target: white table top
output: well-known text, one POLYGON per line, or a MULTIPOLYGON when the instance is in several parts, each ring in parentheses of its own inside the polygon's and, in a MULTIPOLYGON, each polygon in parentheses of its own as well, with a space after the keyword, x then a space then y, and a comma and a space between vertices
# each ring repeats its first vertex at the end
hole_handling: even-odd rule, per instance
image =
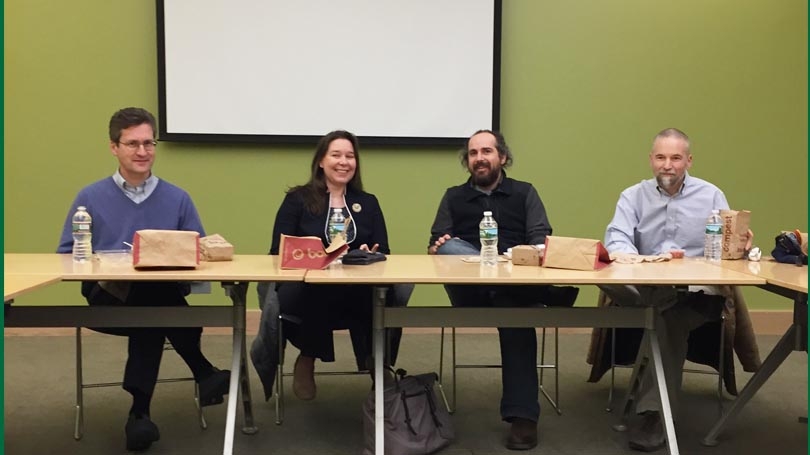
POLYGON ((176 281, 303 281, 306 270, 280 270, 278 257, 267 255, 235 255, 233 261, 213 262, 201 262, 197 269, 179 270, 135 270, 131 264, 107 263, 94 260, 88 263, 80 264, 73 263, 70 254, 4 254, 4 273, 6 277, 17 274, 43 274, 56 275, 65 281, 98 280, 157 281, 176 281))
POLYGON ((583 271, 556 269, 532 266, 517 266, 509 262, 498 263, 494 268, 483 267, 476 263, 464 263, 460 256, 413 255, 389 255, 386 261, 363 266, 333 265, 324 270, 309 270, 304 281, 311 283, 348 283, 381 284, 414 283, 459 284, 645 284, 668 285, 761 285, 766 283, 765 278, 712 265, 701 259, 678 259, 663 263, 612 264, 599 271, 583 271))
POLYGON ((808 267, 789 264, 779 263, 768 257, 758 262, 743 260, 727 260, 721 261, 720 266, 725 269, 751 274, 766 279, 768 283, 784 288, 804 293, 808 292, 807 282, 808 276, 808 267))
POLYGON ((4 277, 4 302, 11 300, 22 294, 44 287, 57 282, 61 281, 61 277, 56 274, 6 274, 4 277))

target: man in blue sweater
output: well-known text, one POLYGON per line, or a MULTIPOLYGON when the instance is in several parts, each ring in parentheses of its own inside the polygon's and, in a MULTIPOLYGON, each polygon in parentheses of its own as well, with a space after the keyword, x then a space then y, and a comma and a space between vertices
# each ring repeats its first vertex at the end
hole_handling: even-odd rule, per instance
MULTIPOLYGON (((123 248, 124 242, 131 242, 136 231, 143 229, 184 230, 205 234, 195 207, 190 197, 184 190, 156 177, 151 171, 155 156, 155 119, 148 111, 138 108, 126 108, 114 113, 109 124, 110 151, 118 158, 119 166, 115 174, 83 188, 76 197, 68 213, 57 252, 69 254, 72 250, 72 216, 79 206, 85 206, 92 217, 92 246, 94 251, 123 248)), ((96 329, 107 333, 128 336, 128 358, 124 373, 123 388, 132 395, 133 401, 125 428, 127 450, 146 450, 160 437, 158 427, 150 420, 150 404, 157 379, 164 343, 167 338, 191 370, 200 392, 200 405, 205 406, 222 403, 229 387, 230 371, 216 369, 200 351, 201 328, 124 328, 96 329)), ((187 306, 185 297, 189 292, 188 286, 175 282, 133 282, 127 283, 83 282, 81 292, 90 305, 171 306, 187 306)))

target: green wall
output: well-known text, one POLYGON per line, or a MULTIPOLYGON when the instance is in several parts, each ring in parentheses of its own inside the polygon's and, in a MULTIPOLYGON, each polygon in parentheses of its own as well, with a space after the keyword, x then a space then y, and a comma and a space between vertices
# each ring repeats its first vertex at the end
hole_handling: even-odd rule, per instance
MULTIPOLYGON (((682 0, 675 2, 648 0, 583 0, 574 2, 526 0, 503 1, 502 129, 517 158, 509 175, 532 182, 544 200, 556 235, 602 238, 620 190, 652 175, 646 159, 653 135, 664 127, 677 126, 693 137, 693 175, 708 179, 723 188, 733 208, 752 210, 756 243, 768 252, 779 229, 807 228, 807 2, 803 0, 682 0)), ((106 125, 110 115, 121 106, 138 105, 157 112, 155 5, 152 1, 83 0, 68 2, 37 0, 5 0, 5 126, 4 181, 5 252, 51 252, 55 249, 68 206, 81 186, 114 172, 116 163, 107 148, 106 125)), ((194 198, 208 232, 222 234, 234 244, 238 254, 263 254, 268 249, 274 216, 286 187, 306 181, 311 147, 160 144, 155 174, 187 189, 194 198)), ((453 149, 363 148, 363 176, 368 189, 382 200, 394 253, 424 253, 430 228, 442 190, 466 179, 453 149)), ((79 302, 76 284, 64 284, 19 300, 33 303, 57 299, 79 302)), ((789 308, 789 302, 755 289, 745 291, 756 308, 789 308)), ((445 303, 447 299, 439 286, 419 286, 413 300, 416 304, 445 303)), ((596 292, 586 287, 579 304, 593 304, 596 292)), ((218 291, 214 296, 194 297, 203 302, 222 301, 218 291)), ((458 68, 460 77, 477 68, 458 68)))

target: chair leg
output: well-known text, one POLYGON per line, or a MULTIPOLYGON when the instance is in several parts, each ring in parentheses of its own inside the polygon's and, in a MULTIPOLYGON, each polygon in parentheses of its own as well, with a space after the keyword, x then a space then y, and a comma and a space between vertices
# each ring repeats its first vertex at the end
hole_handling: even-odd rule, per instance
POLYGON ((275 401, 276 425, 280 425, 283 423, 284 413, 283 394, 284 392, 283 383, 284 372, 283 367, 284 363, 283 320, 279 315, 278 324, 278 362, 275 386, 275 401))
MULTIPOLYGON (((538 375, 539 391, 551 405, 559 416, 563 414, 559 405, 559 328, 554 327, 554 364, 546 364, 545 360, 546 338, 546 328, 542 328, 542 335, 540 346, 539 363, 536 363, 536 367, 539 371, 538 375), (544 385, 545 374, 544 369, 554 369, 554 398, 549 394, 544 385)), ((444 370, 443 366, 444 328, 441 328, 440 337, 439 388, 449 413, 455 412, 457 396, 457 370, 460 368, 502 368, 502 365, 458 365, 457 359, 456 329, 452 326, 451 331, 451 357, 452 383, 452 406, 448 403, 442 386, 443 382, 443 374, 444 370)))
POLYGON ((74 439, 78 441, 83 437, 83 384, 82 361, 82 350, 81 327, 76 327, 75 343, 76 361, 76 394, 75 411, 74 434, 74 439))
POLYGON ((439 371, 439 378, 438 385, 440 394, 446 409, 451 415, 455 411, 450 405, 443 387, 443 374, 444 344, 444 335, 445 331, 443 326, 440 332, 440 348, 439 371))
MULTIPOLYGON (((76 368, 76 395, 75 410, 74 439, 78 441, 83 437, 84 422, 83 417, 83 390, 86 388, 92 388, 116 386, 121 386, 122 382, 93 383, 85 384, 83 380, 82 341, 82 336, 81 327, 77 327, 75 332, 76 368)), ((190 380, 194 382, 193 397, 195 407, 197 411, 199 424, 202 429, 207 429, 207 423, 200 401, 199 385, 191 378, 166 378, 162 379, 158 379, 157 383, 186 381, 190 380)), ((168 341, 164 346, 164 350, 174 350, 168 341)))
POLYGON ((207 429, 207 422, 204 415, 203 409, 200 403, 200 399, 199 384, 194 380, 194 391, 193 389, 195 406, 197 410, 199 423, 202 430, 207 429))
POLYGON ((559 414, 557 415, 562 415, 560 406, 559 393, 560 386, 559 377, 559 328, 555 326, 554 330, 555 334, 555 355, 554 369, 555 383, 555 401, 556 405, 555 408, 559 414))
POLYGON ((443 382, 443 369, 444 347, 444 326, 440 330, 440 350, 438 370, 438 380, 440 384, 443 382))
POLYGON ((452 351, 451 353, 452 385, 452 412, 455 412, 457 405, 457 364, 456 333, 456 329, 454 326, 451 330, 451 347, 452 351))
MULTIPOLYGON (((193 400, 198 417, 198 421, 201 429, 207 429, 207 422, 205 418, 203 408, 200 401, 199 385, 193 378, 174 378, 158 379, 157 383, 168 382, 176 382, 190 380, 193 384, 193 400)), ((166 340, 165 339, 163 351, 175 351, 175 350, 170 341, 166 340)))
POLYGON ((541 341, 540 360, 540 365, 538 366, 539 370, 539 385, 542 391, 544 384, 544 372, 545 368, 542 367, 545 365, 545 358, 546 336, 546 329, 544 326, 542 329, 541 341))
POLYGON ((611 328, 611 338, 610 361, 610 371, 611 379, 606 409, 606 412, 612 412, 612 408, 613 398, 615 387, 615 354, 616 332, 616 328, 611 328))
POLYGON ((717 388, 718 410, 720 416, 722 417, 723 413, 723 392, 724 370, 725 339, 725 315, 721 314, 720 327, 719 357, 718 360, 718 383, 717 388))
MULTIPOLYGON (((718 364, 718 380, 716 393, 718 404, 718 412, 721 417, 724 409, 723 402, 723 383, 724 379, 723 375, 725 360, 725 316, 721 314, 720 325, 720 332, 718 364)), ((615 386, 615 371, 617 366, 615 361, 616 343, 616 328, 611 328, 611 347, 610 351, 611 357, 610 364, 611 380, 606 410, 608 412, 612 412, 612 405, 615 386)), ((702 370, 694 370, 684 369, 685 372, 701 373, 706 374, 714 374, 714 372, 709 372, 702 370)))
POLYGON ((554 363, 547 365, 545 361, 546 335, 546 328, 542 329, 541 347, 540 356, 540 363, 536 366, 539 370, 539 390, 554 409, 558 415, 562 415, 561 409, 559 405, 559 370, 558 329, 556 326, 554 329, 555 339, 554 344, 555 346, 554 363), (554 399, 549 395, 544 386, 544 369, 554 369, 554 399))

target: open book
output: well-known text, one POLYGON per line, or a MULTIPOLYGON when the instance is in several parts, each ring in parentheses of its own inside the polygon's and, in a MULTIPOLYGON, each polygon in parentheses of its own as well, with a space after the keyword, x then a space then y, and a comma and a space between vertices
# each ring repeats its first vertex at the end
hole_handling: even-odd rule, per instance
POLYGON ((337 236, 333 242, 326 248, 323 247, 323 243, 319 237, 311 236, 302 237, 290 236, 282 234, 280 244, 281 269, 324 269, 342 254, 349 248, 344 236, 337 236))

